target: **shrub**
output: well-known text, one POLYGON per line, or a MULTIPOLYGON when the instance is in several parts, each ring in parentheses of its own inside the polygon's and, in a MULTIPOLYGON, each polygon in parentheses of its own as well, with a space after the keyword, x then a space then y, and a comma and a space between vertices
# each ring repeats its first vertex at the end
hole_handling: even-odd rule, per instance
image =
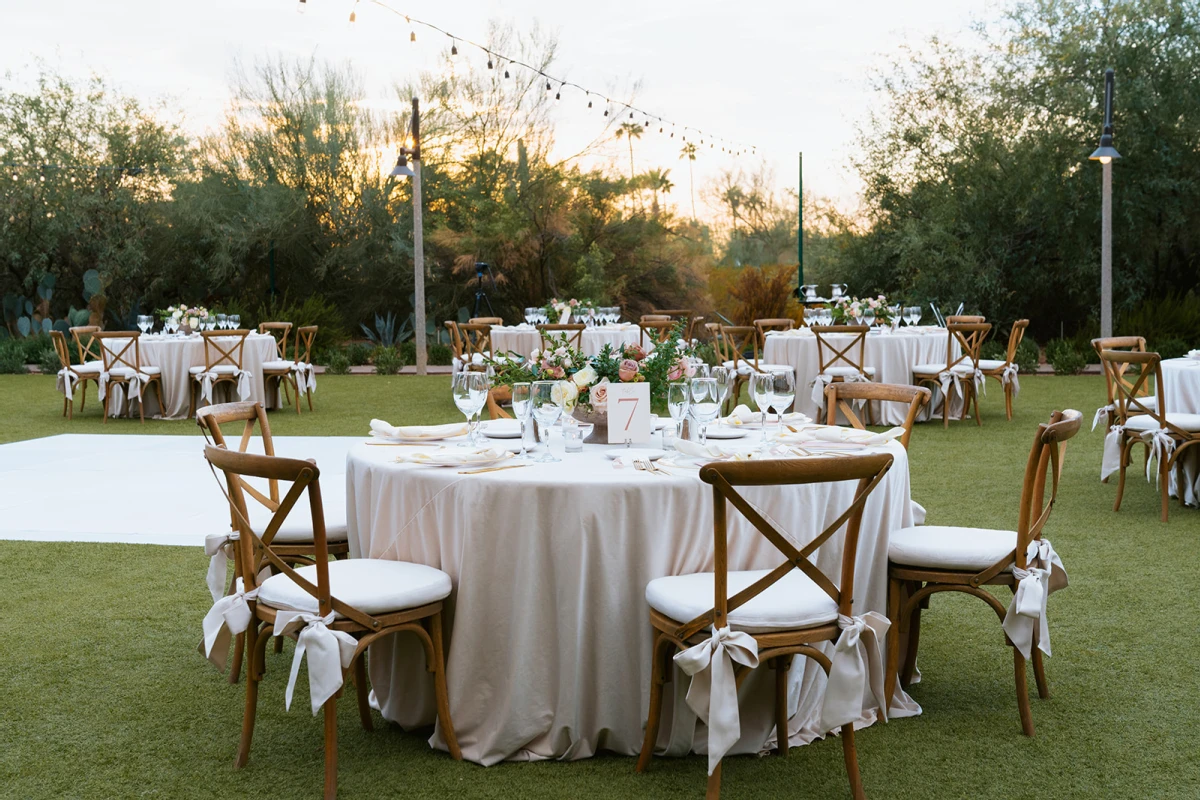
MULTIPOLYGON (((341 352, 348 361, 350 366, 362 366, 369 364, 373 349, 371 346, 361 342, 352 342, 345 347, 341 352)), ((401 352, 403 356, 403 350, 401 352)))
POLYGON ((336 350, 329 355, 326 371, 331 374, 338 375, 348 374, 350 371, 351 362, 344 351, 336 350))
POLYGON ((1056 374, 1061 375, 1068 375, 1077 373, 1085 366, 1086 361, 1082 354, 1076 349, 1072 341, 1064 339, 1053 339, 1046 345, 1046 354, 1047 360, 1053 367, 1056 374))
POLYGON ((710 366, 716 366, 718 361, 715 348, 711 342, 705 342, 695 346, 695 357, 699 359, 710 366))
POLYGON ((733 315, 738 325, 751 325, 755 319, 790 317, 789 301, 795 279, 794 268, 773 268, 744 267, 740 271, 733 286, 729 290, 729 294, 738 302, 733 315))
POLYGON ((398 346, 399 353, 406 363, 410 363, 415 364, 416 360, 416 352, 415 341, 410 340, 404 342, 398 346))
POLYGON ((26 372, 24 350, 19 341, 11 338, 0 340, 0 374, 22 374, 26 372))
POLYGON ((1163 359, 1174 358, 1185 356, 1191 348, 1187 341, 1177 338, 1172 337, 1159 340, 1152 345, 1148 343, 1148 349, 1158 352, 1163 359))
MULTIPOLYGON (((341 346, 349 337, 347 325, 343 314, 333 303, 326 301, 321 294, 308 295, 302 303, 291 303, 286 293, 281 299, 278 295, 274 302, 259 303, 248 319, 244 314, 241 321, 243 328, 251 328, 264 321, 287 321, 293 324, 293 340, 297 328, 316 324, 319 328, 314 344, 313 358, 318 363, 322 363, 331 351, 341 346)), ((236 305, 245 306, 244 302, 227 304, 230 308, 236 305)))
POLYGON ((1036 372, 1039 365, 1040 351, 1037 342, 1026 334, 1018 347, 1015 360, 1021 372, 1036 372))
POLYGON ((383 375, 394 375, 399 373, 404 363, 403 359, 399 352, 393 347, 378 347, 374 352, 373 359, 376 373, 383 375))
POLYGON ((1193 290, 1185 294, 1172 293, 1160 298, 1143 300, 1130 311, 1122 315, 1116 333, 1120 335, 1134 335, 1146 337, 1147 342, 1166 343, 1172 339, 1184 341, 1195 337, 1200 328, 1200 298, 1193 290))
MULTIPOLYGON (((428 346, 427 352, 428 354, 428 364, 439 366, 448 366, 452 363, 453 355, 452 349, 448 345, 437 343, 433 343, 428 346)), ((415 348, 414 350, 414 363, 415 361, 415 348)))
POLYGON ((983 343, 980 349, 980 359, 1003 360, 1006 358, 1006 345, 993 338, 983 343))
POLYGON ((52 348, 41 351, 39 359, 37 363, 40 369, 43 374, 55 374, 63 367, 56 351, 52 348))

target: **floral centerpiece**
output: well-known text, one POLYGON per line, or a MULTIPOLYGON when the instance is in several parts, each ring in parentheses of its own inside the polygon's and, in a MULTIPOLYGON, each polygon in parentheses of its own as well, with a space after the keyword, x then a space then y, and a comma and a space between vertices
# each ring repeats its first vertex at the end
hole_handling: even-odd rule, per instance
POLYGON ((210 316, 210 312, 207 308, 199 306, 188 306, 184 304, 170 305, 165 309, 161 309, 155 312, 161 321, 172 320, 181 328, 186 328, 192 330, 198 330, 201 324, 207 321, 210 316))
POLYGON ((831 309, 834 324, 854 324, 855 320, 861 319, 868 309, 873 310, 875 323, 887 325, 892 323, 892 315, 889 304, 885 295, 880 294, 873 298, 863 298, 843 296, 834 301, 831 309))
POLYGON ((573 298, 566 300, 561 300, 553 298, 541 309, 547 318, 556 323, 560 321, 566 323, 572 315, 578 318, 583 318, 589 315, 595 307, 595 303, 589 299, 579 299, 573 298), (570 312, 568 316, 565 312, 570 312))

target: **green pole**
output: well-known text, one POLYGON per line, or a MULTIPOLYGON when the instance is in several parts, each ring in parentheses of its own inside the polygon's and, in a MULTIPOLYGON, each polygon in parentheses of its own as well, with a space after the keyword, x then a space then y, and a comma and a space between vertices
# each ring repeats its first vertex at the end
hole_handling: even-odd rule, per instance
POLYGON ((803 206, 803 156, 800 152, 799 157, 798 196, 799 200, 798 205, 798 286, 797 290, 799 298, 803 299, 803 290, 799 288, 804 284, 804 243, 803 238, 804 232, 803 217, 804 213, 803 206))
POLYGON ((275 255, 275 240, 271 239, 269 243, 269 290, 272 301, 276 298, 276 278, 275 255))

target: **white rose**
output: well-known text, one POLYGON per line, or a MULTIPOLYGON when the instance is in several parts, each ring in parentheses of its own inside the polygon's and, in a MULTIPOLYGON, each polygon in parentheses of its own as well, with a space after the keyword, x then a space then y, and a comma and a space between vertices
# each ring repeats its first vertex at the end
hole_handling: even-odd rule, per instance
POLYGON ((529 357, 531 361, 536 361, 540 359, 541 355, 541 350, 538 348, 534 348, 530 353, 529 357))
POLYGON ((579 388, 583 388, 589 386, 597 380, 598 376, 595 370, 592 366, 588 365, 574 374, 571 378, 579 388))
POLYGON ((564 412, 569 413, 575 408, 576 402, 578 395, 578 389, 574 383, 570 381, 558 381, 552 389, 551 398, 552 402, 560 406, 564 412))
POLYGON ((559 346, 554 352, 554 356, 562 357, 567 355, 567 348, 563 346, 559 346))

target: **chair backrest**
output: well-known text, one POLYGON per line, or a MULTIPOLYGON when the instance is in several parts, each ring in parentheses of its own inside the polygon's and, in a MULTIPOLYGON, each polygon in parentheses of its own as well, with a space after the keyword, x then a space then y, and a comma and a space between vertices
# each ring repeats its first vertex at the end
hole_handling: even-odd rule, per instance
POLYGON ((988 572, 995 570, 988 578, 997 574, 1015 561, 1016 566, 1023 569, 1027 567, 1027 549, 1030 542, 1041 538, 1043 529, 1055 502, 1065 456, 1066 444, 1082 427, 1082 415, 1077 410, 1053 411, 1048 423, 1039 424, 1027 462, 1023 483, 1017 531, 1018 535, 1017 547, 1012 557, 1001 561, 989 568, 988 572), (1048 476, 1050 480, 1050 497, 1045 496, 1048 476))
POLYGON ((714 509, 714 604, 712 609, 683 624, 674 634, 683 640, 711 625, 714 629, 727 627, 729 614, 798 568, 838 604, 839 614, 852 615, 857 541, 865 502, 893 464, 893 457, 889 452, 848 458, 834 457, 710 463, 700 468, 700 479, 713 486, 714 509), (780 531, 738 492, 738 486, 787 486, 858 480, 854 498, 846 509, 823 531, 802 547, 796 547, 788 534, 780 531), (783 563, 735 595, 728 596, 727 505, 731 505, 785 557, 783 563), (817 549, 843 528, 845 532, 837 583, 826 574, 809 558, 817 549))
POLYGON ((944 318, 947 324, 966 323, 981 323, 986 321, 986 317, 981 315, 950 315, 944 318))
POLYGON ((754 320, 753 325, 758 331, 759 340, 760 346, 765 347, 765 335, 767 331, 789 331, 795 329, 795 321, 790 318, 766 318, 754 320))
MULTIPOLYGON (((253 437, 255 425, 259 427, 264 453, 273 456, 275 452, 269 422, 263 406, 258 401, 244 401, 205 406, 196 411, 196 421, 206 439, 217 446, 229 448, 221 427, 225 423, 244 422, 237 448, 237 452, 246 452, 253 437)), ((251 496, 271 511, 277 510, 279 503, 278 479, 271 479, 268 483, 269 496, 265 496, 248 484, 244 487, 251 496)))
POLYGON ((100 351, 100 345, 93 335, 101 330, 99 326, 76 326, 69 329, 77 349, 81 364, 90 361, 102 361, 102 355, 100 351))
POLYGON ((1009 335, 1006 351, 1006 364, 1015 363, 1017 352, 1029 323, 1029 319, 1021 319, 1014 322, 1009 335))
POLYGON ((992 327, 991 323, 981 322, 974 323, 948 323, 947 351, 946 370, 969 361, 973 369, 977 369, 978 365, 980 349, 992 327), (960 355, 954 356, 954 346, 957 341, 960 348, 960 355))
POLYGON ((461 338, 458 328, 458 323, 454 321, 444 321, 444 326, 450 334, 452 352, 454 360, 461 362, 463 361, 463 350, 461 338))
POLYGON ((862 373, 864 372, 865 342, 870 326, 862 325, 842 325, 814 326, 809 327, 815 336, 818 350, 819 371, 823 373, 830 367, 851 367, 862 373), (834 341, 825 337, 838 336, 834 341))
POLYGON ((250 331, 246 329, 221 331, 217 330, 200 332, 204 346, 205 370, 211 370, 214 366, 231 365, 242 370, 244 345, 250 331), (233 338, 233 342, 221 341, 233 338))
POLYGON ((225 476, 225 490, 238 533, 238 567, 246 592, 257 588, 260 566, 267 562, 275 573, 283 573, 317 601, 319 616, 326 616, 334 611, 370 629, 380 629, 381 622, 370 615, 331 596, 329 574, 329 551, 319 481, 319 469, 314 461, 229 451, 224 447, 208 444, 205 448, 205 457, 214 471, 220 470, 225 476), (316 566, 317 580, 315 584, 301 577, 273 546, 274 538, 290 512, 307 492, 314 540, 312 562, 316 566), (244 493, 247 477, 289 482, 291 486, 260 537, 249 523, 244 493))
POLYGON ((281 322, 263 322, 258 325, 258 334, 269 333, 275 340, 276 350, 276 354, 279 359, 288 359, 288 341, 291 329, 293 326, 291 322, 281 322))
POLYGON ((712 342, 717 353, 718 359, 721 361, 732 360, 726 357, 723 341, 720 332, 721 324, 713 322, 714 323, 704 323, 704 328, 712 342))
POLYGON ((472 363, 475 353, 485 357, 490 356, 491 346, 490 341, 491 325, 483 323, 458 323, 457 328, 461 345, 461 358, 463 362, 468 364, 472 363))
POLYGON ((681 320, 688 320, 694 313, 693 309, 652 309, 650 314, 658 316, 664 316, 671 319, 681 320))
POLYGON ((644 314, 640 316, 639 321, 642 322, 653 322, 668 321, 672 319, 670 315, 666 314, 655 314, 644 314))
POLYGON ((696 330, 703 324, 704 318, 703 316, 692 316, 688 321, 685 336, 686 342, 690 344, 696 337, 696 330))
POLYGON ((686 324, 668 317, 667 319, 655 320, 648 320, 644 318, 638 323, 639 331, 639 344, 645 349, 647 344, 647 340, 656 345, 660 344, 668 340, 676 328, 686 329, 686 324))
POLYGON ((860 400, 866 401, 907 403, 909 407, 903 425, 904 433, 900 438, 901 445, 907 450, 913 426, 918 413, 931 399, 931 391, 927 388, 918 386, 887 384, 859 381, 831 382, 825 389, 827 415, 826 424, 835 425, 839 408, 853 428, 865 430, 865 426, 853 410, 853 401, 860 400))
POLYGON ((125 367, 140 372, 140 331, 131 331, 109 332, 97 331, 90 334, 98 344, 98 349, 102 357, 104 373, 111 372, 114 368, 125 367))
POLYGON ((294 341, 294 359, 297 363, 306 364, 311 364, 312 350, 312 345, 319 330, 319 326, 315 325, 298 327, 294 341))
POLYGON ((724 348, 724 358, 722 362, 733 361, 733 369, 738 369, 742 363, 747 364, 753 371, 758 372, 762 371, 759 367, 759 340, 757 327, 749 326, 732 326, 720 325, 719 329, 724 348), (751 354, 750 358, 745 357, 748 349, 751 354))
POLYGON ((1112 402, 1115 408, 1115 424, 1124 425, 1130 416, 1148 414, 1159 422, 1160 426, 1182 432, 1167 423, 1167 393, 1159 393, 1157 404, 1147 404, 1150 394, 1149 387, 1152 377, 1155 386, 1162 387, 1161 360, 1160 354, 1125 350, 1103 350, 1100 355, 1103 367, 1108 375, 1114 392, 1112 402))
MULTIPOLYGON (((1102 337, 1091 340, 1092 345, 1097 354, 1101 357, 1106 385, 1108 405, 1114 404, 1116 393, 1115 384, 1120 383, 1130 388, 1133 384, 1132 376, 1126 375, 1131 364, 1123 362, 1106 362, 1103 357, 1103 351, 1128 351, 1146 353, 1146 343, 1144 338, 1139 336, 1124 336, 1122 337, 1102 337)), ((1141 391, 1144 395, 1149 392, 1149 387, 1143 384, 1141 391)))
POLYGON ((503 325, 503 319, 500 317, 478 317, 476 318, 470 318, 467 322, 474 324, 503 325))
POLYGON ((582 350, 582 336, 587 325, 580 323, 556 324, 543 324, 537 326, 540 336, 540 349, 545 350, 549 339, 564 336, 569 346, 578 350, 582 350))
POLYGON ((53 346, 62 368, 71 369, 72 365, 70 353, 65 334, 57 330, 51 330, 50 335, 53 346))

